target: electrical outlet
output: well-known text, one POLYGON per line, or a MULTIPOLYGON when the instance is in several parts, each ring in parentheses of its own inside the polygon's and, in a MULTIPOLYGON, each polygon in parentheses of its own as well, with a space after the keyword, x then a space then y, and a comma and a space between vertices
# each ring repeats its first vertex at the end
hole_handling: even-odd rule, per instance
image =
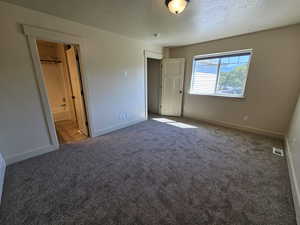
POLYGON ((123 120, 123 113, 121 111, 119 114, 119 120, 123 120))
POLYGON ((243 118, 244 121, 247 121, 249 117, 247 116, 249 115, 245 115, 243 118))
POLYGON ((126 120, 126 113, 123 113, 123 120, 126 120))
POLYGON ((128 113, 126 112, 120 112, 119 115, 119 120, 125 121, 123 120, 128 120, 128 113))

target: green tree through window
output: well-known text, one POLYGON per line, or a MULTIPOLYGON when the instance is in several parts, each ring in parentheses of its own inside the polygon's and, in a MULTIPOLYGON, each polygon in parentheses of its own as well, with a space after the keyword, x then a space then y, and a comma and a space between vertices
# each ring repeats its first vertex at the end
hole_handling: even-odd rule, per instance
POLYGON ((241 65, 236 67, 232 70, 227 72, 224 72, 220 71, 218 86, 218 90, 217 91, 219 92, 223 90, 225 91, 226 90, 232 89, 233 94, 241 94, 242 89, 244 84, 246 80, 246 76, 245 75, 247 72, 248 66, 246 65, 241 65))
POLYGON ((193 66, 193 73, 192 75, 190 93, 192 94, 215 95, 227 96, 231 97, 243 97, 246 84, 248 69, 250 62, 251 50, 246 50, 242 51, 229 53, 224 53, 224 55, 216 54, 216 56, 208 56, 198 57, 194 59, 193 66))

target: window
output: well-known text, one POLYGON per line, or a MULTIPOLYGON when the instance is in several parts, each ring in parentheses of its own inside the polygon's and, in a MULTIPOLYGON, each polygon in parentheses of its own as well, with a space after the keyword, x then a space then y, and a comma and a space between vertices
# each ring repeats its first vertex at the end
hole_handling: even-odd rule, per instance
POLYGON ((228 53, 208 55, 204 56, 195 57, 193 63, 193 70, 190 90, 190 94, 209 95, 221 96, 230 97, 244 97, 244 94, 249 66, 251 57, 251 50, 247 50, 243 51, 233 52, 228 53))

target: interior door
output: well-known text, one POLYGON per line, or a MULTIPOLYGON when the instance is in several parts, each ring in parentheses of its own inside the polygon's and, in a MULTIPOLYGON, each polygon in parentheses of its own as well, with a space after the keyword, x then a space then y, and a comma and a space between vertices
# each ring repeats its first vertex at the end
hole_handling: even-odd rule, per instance
POLYGON ((75 109, 76 116, 79 129, 81 132, 88 136, 87 121, 86 117, 84 101, 83 96, 83 92, 81 82, 79 67, 76 57, 76 51, 73 45, 71 48, 67 50, 66 51, 67 62, 69 70, 71 84, 72 90, 75 109))
POLYGON ((161 115, 177 116, 181 116, 182 108, 183 85, 184 81, 184 72, 185 58, 175 58, 173 59, 163 59, 162 64, 162 85, 161 108, 161 115))

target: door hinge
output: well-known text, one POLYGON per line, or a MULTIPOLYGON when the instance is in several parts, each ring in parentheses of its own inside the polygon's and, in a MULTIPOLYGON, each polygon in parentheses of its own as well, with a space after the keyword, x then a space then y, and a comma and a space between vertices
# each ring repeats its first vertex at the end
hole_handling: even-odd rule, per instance
POLYGON ((85 122, 86 126, 88 126, 88 122, 87 121, 85 122))
POLYGON ((81 91, 81 95, 84 96, 84 93, 82 89, 81 91))

